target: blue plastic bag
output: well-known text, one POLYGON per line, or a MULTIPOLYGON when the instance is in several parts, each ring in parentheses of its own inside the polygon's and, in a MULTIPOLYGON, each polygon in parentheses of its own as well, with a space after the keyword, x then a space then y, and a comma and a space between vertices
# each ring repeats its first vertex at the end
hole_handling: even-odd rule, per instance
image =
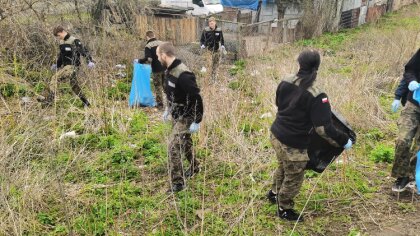
POLYGON ((420 89, 418 89, 414 91, 413 95, 413 99, 420 103, 420 90, 419 92, 420 89))
POLYGON ((155 100, 152 93, 150 82, 151 73, 151 69, 150 65, 135 63, 134 64, 133 79, 132 81, 131 90, 129 98, 129 107, 138 106, 147 107, 151 107, 155 106, 155 100))
POLYGON ((420 194, 420 150, 417 154, 416 171, 415 176, 417 189, 417 193, 420 194))

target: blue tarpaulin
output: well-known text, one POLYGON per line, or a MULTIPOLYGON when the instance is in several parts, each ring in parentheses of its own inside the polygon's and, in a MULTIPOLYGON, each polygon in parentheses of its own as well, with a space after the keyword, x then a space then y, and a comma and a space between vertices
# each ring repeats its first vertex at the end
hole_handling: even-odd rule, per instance
POLYGON ((150 65, 141 64, 137 63, 134 63, 133 79, 132 81, 131 90, 129 98, 129 107, 138 106, 146 106, 148 107, 155 106, 155 101, 152 92, 150 82, 151 73, 151 69, 150 65))
POLYGON ((258 8, 258 4, 259 0, 221 0, 221 4, 224 6, 228 7, 239 8, 250 9, 256 11, 258 8))

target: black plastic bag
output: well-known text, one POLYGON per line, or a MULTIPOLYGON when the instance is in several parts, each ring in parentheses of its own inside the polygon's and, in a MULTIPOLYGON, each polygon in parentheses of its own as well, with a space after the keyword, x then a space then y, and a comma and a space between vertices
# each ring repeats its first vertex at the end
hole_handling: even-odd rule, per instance
MULTIPOLYGON (((308 149, 309 162, 307 164, 306 169, 312 170, 316 172, 321 173, 326 169, 328 165, 334 161, 345 149, 341 147, 335 147, 333 146, 315 132, 312 132, 311 137, 311 141, 310 145, 308 149)), ((339 130, 347 134, 354 143, 356 142, 356 135, 347 122, 338 112, 333 112, 332 118, 333 122, 333 125, 339 130)))

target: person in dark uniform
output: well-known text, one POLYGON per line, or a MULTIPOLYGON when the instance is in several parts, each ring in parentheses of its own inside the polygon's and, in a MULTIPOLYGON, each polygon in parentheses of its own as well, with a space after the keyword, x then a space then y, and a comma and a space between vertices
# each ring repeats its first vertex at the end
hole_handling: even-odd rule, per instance
POLYGON ((207 48, 211 55, 211 76, 212 80, 216 80, 217 71, 220 61, 220 56, 219 49, 224 51, 225 50, 223 33, 221 28, 217 26, 215 17, 209 17, 208 22, 209 26, 204 29, 202 33, 200 41, 201 45, 201 49, 203 49, 207 48))
POLYGON ((56 64, 52 65, 51 69, 56 72, 54 76, 51 79, 47 93, 46 99, 40 99, 45 106, 51 105, 53 102, 57 91, 58 83, 65 81, 69 81, 73 91, 81 100, 85 106, 89 106, 90 104, 81 89, 77 79, 77 73, 81 63, 80 57, 82 56, 86 58, 87 64, 89 68, 94 68, 95 64, 87 48, 83 45, 81 41, 68 33, 62 26, 57 26, 53 31, 54 36, 60 40, 59 53, 56 64))
POLYGON ((314 50, 305 50, 299 55, 298 60, 300 68, 297 74, 281 81, 277 89, 276 96, 276 104, 278 111, 274 122, 271 127, 271 142, 274 148, 280 165, 274 175, 272 187, 267 196, 270 202, 279 204, 277 213, 280 218, 292 221, 303 221, 303 217, 299 217, 299 214, 293 210, 294 204, 293 199, 299 192, 304 179, 304 171, 309 159, 307 152, 310 142, 311 132, 316 132, 334 146, 349 149, 353 145, 348 135, 336 129, 332 123, 332 113, 329 98, 315 83, 320 62, 320 56, 318 52, 314 50))
POLYGON ((397 111, 401 103, 405 106, 398 121, 398 134, 396 142, 394 163, 392 170, 392 177, 397 178, 392 188, 392 191, 397 192, 401 192, 405 190, 410 180, 414 178, 415 161, 410 160, 414 156, 413 160, 416 160, 414 152, 418 152, 418 142, 415 146, 415 150, 411 150, 414 139, 418 131, 418 127, 420 123, 420 110, 419 103, 413 99, 413 95, 414 91, 420 88, 419 82, 420 76, 420 48, 412 57, 406 65, 402 80, 399 85, 395 93, 395 99, 392 105, 392 109, 395 113, 397 111))
POLYGON ((164 86, 168 104, 163 116, 166 122, 171 114, 172 118, 172 122, 173 126, 168 150, 170 167, 171 181, 171 186, 168 192, 177 192, 185 189, 185 178, 189 178, 200 171, 198 160, 194 156, 191 135, 199 130, 199 125, 203 117, 203 102, 200 94, 200 90, 197 85, 195 76, 181 60, 177 59, 175 55, 175 47, 170 43, 162 43, 157 49, 158 58, 162 65, 167 68, 165 75, 165 81, 164 86), (189 169, 183 174, 182 156, 185 156, 190 163, 189 169))
POLYGON ((146 34, 147 43, 145 47, 144 54, 144 59, 135 59, 134 62, 143 64, 150 63, 152 70, 152 76, 155 92, 156 102, 159 109, 163 109, 163 97, 162 99, 163 90, 164 74, 165 68, 161 64, 158 59, 156 52, 157 47, 161 44, 161 41, 157 40, 153 31, 147 31, 146 34))

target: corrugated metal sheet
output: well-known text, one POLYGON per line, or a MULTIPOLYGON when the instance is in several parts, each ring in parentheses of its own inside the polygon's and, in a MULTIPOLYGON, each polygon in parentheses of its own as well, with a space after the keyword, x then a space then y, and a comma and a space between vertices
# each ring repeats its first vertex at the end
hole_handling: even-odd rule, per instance
POLYGON ((343 28, 353 28, 358 26, 359 25, 360 7, 355 9, 354 9, 343 12, 342 13, 340 23, 340 27, 343 28))

